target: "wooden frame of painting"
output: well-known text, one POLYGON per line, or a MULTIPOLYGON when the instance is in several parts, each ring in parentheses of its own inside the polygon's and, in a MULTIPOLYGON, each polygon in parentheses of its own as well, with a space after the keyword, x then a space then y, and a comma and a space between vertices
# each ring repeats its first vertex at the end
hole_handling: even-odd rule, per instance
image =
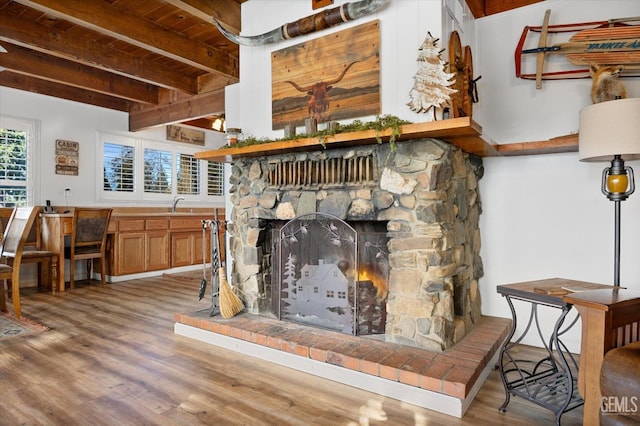
POLYGON ((381 110, 380 93, 380 40, 379 21, 375 20, 370 22, 276 51, 272 52, 272 129, 283 129, 286 125, 303 126, 306 118, 315 117, 318 123, 369 116, 379 114, 381 110))

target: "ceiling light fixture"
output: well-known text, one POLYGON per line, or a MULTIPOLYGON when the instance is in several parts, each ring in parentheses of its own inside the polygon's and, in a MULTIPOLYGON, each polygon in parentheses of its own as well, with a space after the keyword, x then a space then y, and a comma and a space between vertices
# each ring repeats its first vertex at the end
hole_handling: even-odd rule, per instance
POLYGON ((212 129, 220 132, 224 132, 226 127, 225 124, 225 117, 224 115, 220 115, 213 121, 211 127, 212 129))

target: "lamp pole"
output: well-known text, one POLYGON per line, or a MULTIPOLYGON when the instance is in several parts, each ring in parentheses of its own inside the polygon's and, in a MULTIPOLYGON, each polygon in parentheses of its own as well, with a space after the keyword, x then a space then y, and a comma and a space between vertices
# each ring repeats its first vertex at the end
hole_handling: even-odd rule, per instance
POLYGON ((619 288, 620 282, 620 262, 621 218, 621 201, 625 200, 634 192, 635 188, 633 169, 625 165, 621 155, 615 155, 610 167, 604 169, 602 179, 602 192, 610 200, 614 202, 615 209, 614 216, 614 286, 619 288))

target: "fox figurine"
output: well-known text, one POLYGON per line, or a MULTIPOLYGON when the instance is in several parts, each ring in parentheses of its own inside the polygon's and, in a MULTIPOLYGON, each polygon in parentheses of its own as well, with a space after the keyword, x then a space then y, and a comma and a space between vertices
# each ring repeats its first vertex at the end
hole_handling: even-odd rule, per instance
POLYGON ((622 65, 614 66, 600 66, 594 63, 590 64, 590 73, 592 78, 591 99, 594 104, 610 100, 626 98, 626 91, 624 85, 618 78, 624 68, 622 65))

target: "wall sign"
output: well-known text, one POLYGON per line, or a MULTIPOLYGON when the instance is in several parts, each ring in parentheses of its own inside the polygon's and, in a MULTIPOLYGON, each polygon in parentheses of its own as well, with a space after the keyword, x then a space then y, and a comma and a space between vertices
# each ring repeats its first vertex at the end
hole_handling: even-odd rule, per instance
POLYGON ((197 130, 174 125, 166 125, 166 136, 167 140, 173 141, 193 144, 197 145, 204 146, 205 142, 205 132, 197 130))
POLYGON ((79 142, 57 139, 56 142, 55 156, 56 170, 56 174, 78 176, 79 158, 79 142))

